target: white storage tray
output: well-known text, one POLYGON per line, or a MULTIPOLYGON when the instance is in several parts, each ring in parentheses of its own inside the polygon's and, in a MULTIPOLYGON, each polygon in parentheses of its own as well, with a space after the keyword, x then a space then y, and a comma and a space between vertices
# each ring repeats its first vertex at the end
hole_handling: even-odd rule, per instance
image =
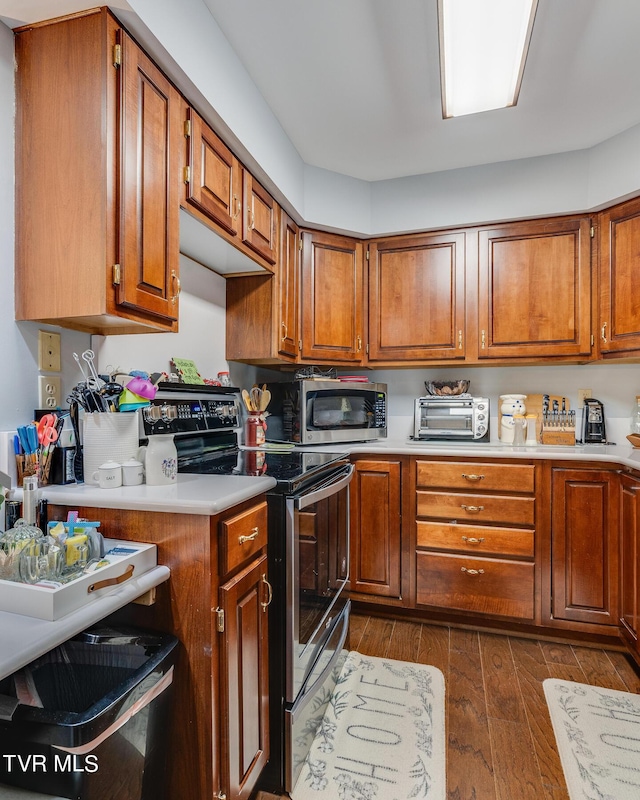
POLYGON ((157 565, 157 549, 155 545, 121 540, 105 539, 105 557, 110 563, 67 584, 56 587, 34 585, 4 580, 0 580, 0 610, 51 621, 56 620, 112 592, 121 584, 134 577, 138 577, 157 565))

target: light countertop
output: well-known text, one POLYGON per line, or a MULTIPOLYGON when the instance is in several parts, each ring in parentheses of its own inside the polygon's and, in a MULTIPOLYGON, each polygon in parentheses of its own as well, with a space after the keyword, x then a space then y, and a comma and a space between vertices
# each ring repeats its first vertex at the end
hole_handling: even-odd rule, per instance
POLYGON ((40 497, 54 504, 143 511, 214 515, 224 511, 272 488, 277 484, 274 478, 266 477, 178 474, 176 484, 160 486, 139 485, 105 489, 87 484, 72 484, 64 486, 45 486, 40 489, 40 497))

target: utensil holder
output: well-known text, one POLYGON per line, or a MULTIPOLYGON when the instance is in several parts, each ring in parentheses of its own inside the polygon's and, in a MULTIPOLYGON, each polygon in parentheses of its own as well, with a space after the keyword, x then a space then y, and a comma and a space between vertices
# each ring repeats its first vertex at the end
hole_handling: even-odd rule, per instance
POLYGON ((85 484, 99 486, 98 481, 94 479, 93 475, 104 462, 110 460, 120 463, 136 457, 139 445, 139 429, 138 412, 111 413, 107 412, 101 413, 85 413, 83 427, 83 463, 85 484))

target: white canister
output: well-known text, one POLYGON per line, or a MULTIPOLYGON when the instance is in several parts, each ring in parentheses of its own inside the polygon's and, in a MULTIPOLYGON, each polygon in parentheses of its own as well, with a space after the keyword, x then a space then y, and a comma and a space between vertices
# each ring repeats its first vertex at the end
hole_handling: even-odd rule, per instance
POLYGON ((132 486, 142 484, 144 479, 144 467, 141 461, 134 459, 129 459, 122 464, 122 484, 125 486, 132 486))
POLYGON ((92 480, 102 488, 117 488, 122 486, 122 470, 121 465, 117 462, 110 460, 99 466, 97 470, 92 475, 92 480))
POLYGON ((150 435, 147 447, 140 448, 139 455, 144 464, 145 476, 147 485, 163 485, 176 483, 177 474, 177 451, 175 446, 173 434, 150 435))

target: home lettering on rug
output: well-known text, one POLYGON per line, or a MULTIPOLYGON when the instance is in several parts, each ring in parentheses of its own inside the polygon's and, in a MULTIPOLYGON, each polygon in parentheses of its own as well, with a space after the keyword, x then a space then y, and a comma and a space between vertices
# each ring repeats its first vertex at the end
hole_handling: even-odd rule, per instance
POLYGON ((444 727, 444 678, 440 671, 430 666, 364 656, 352 651, 347 658, 292 795, 293 800, 405 800, 409 798, 427 798, 431 800, 444 800, 446 793, 444 727))
MULTIPOLYGON (((346 727, 347 737, 367 743, 388 746, 397 746, 402 744, 403 738, 399 730, 393 728, 393 718, 396 722, 406 718, 406 703, 400 702, 409 691, 409 685, 406 680, 399 683, 383 683, 377 678, 372 681, 367 680, 366 674, 360 674, 360 686, 372 685, 377 688, 390 690, 392 699, 367 695, 356 690, 355 694, 358 700, 352 707, 352 717, 355 721, 361 717, 369 721, 369 714, 383 715, 387 720, 385 728, 364 723, 350 724, 346 727)), ((393 767, 345 757, 338 754, 335 767, 346 772, 391 783, 396 783, 396 775, 398 770, 393 767), (385 778, 384 771, 389 773, 385 778)))

